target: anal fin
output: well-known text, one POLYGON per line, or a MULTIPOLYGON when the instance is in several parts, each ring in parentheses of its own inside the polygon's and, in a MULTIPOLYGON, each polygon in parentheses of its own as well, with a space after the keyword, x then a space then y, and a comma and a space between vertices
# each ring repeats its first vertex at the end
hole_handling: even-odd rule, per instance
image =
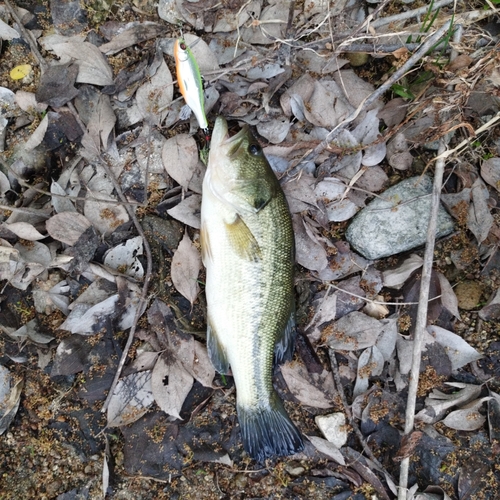
POLYGON ((290 316, 286 326, 280 338, 276 341, 274 353, 274 363, 279 364, 292 359, 295 343, 296 331, 295 310, 293 310, 290 316))

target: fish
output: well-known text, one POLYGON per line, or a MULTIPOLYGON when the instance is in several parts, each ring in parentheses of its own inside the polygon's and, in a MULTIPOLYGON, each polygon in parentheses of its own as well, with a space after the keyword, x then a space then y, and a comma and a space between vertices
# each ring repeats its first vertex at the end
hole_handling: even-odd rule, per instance
POLYGON ((294 239, 291 216, 285 196, 259 144, 246 126, 230 138, 226 119, 218 116, 214 126, 207 170, 203 181, 200 237, 203 263, 206 269, 207 331, 207 349, 214 368, 221 374, 232 374, 236 387, 236 407, 244 449, 254 459, 261 463, 268 457, 293 455, 304 448, 301 434, 288 415, 272 383, 273 365, 292 358, 296 329, 293 291, 294 269, 294 239))
POLYGON ((204 97, 202 80, 199 68, 195 58, 191 50, 183 38, 180 38, 175 41, 174 48, 174 54, 176 65, 176 69, 177 79, 180 91, 186 103, 194 114, 201 129, 208 133, 208 123, 205 112, 204 105, 204 97))

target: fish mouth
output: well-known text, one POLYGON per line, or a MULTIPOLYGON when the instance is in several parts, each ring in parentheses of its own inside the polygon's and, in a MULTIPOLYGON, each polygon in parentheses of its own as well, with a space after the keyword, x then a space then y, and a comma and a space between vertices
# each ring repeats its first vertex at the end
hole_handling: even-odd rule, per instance
POLYGON ((230 157, 237 151, 241 141, 248 133, 248 127, 244 126, 238 133, 233 136, 229 136, 227 121, 222 116, 217 117, 213 130, 211 141, 211 150, 215 149, 219 154, 223 153, 230 157))

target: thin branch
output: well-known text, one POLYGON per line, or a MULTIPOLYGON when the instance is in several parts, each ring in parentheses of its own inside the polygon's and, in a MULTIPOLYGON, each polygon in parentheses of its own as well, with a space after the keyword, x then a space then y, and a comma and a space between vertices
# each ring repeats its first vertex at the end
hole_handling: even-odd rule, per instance
MULTIPOLYGON (((413 431, 417 393, 419 380, 423 334, 427 324, 428 299, 433 261, 438 212, 445 162, 442 156, 446 146, 442 137, 437 155, 441 157, 436 163, 431 206, 431 211, 428 228, 421 283, 413 349, 413 354, 409 382, 404 434, 408 435, 413 431)), ((398 494, 398 500, 406 500, 407 494, 409 467, 409 457, 402 460, 400 467, 400 474, 398 494)))
POLYGON ((313 151, 301 159, 299 163, 305 163, 313 160, 328 147, 330 142, 343 130, 352 122, 353 122, 360 113, 374 102, 380 97, 396 82, 401 78, 421 59, 427 54, 445 34, 449 29, 452 21, 448 21, 432 35, 427 38, 425 42, 421 44, 420 48, 408 59, 406 63, 402 66, 385 82, 362 102, 355 111, 351 113, 348 117, 331 130, 325 139, 316 146, 313 151))
POLYGON ((115 189, 120 199, 124 205, 140 236, 142 237, 147 264, 145 276, 139 304, 137 308, 132 326, 130 329, 126 344, 124 348, 111 386, 106 399, 101 409, 102 413, 106 411, 115 389, 128 356, 130 348, 133 342, 139 319, 143 313, 147 304, 147 298, 152 272, 152 255, 150 247, 142 227, 139 222, 133 209, 127 204, 127 200, 121 189, 114 175, 108 165, 102 160, 101 165, 112 182, 115 189))
MULTIPOLYGON (((371 23, 371 27, 376 28, 390 24, 395 22, 402 21, 416 17, 425 14, 429 11, 429 4, 424 6, 410 11, 404 12, 391 16, 380 18, 376 20, 371 23)), ((456 0, 441 0, 434 3, 432 7, 432 11, 436 10, 439 8, 453 3, 456 0)))
POLYGON ((15 9, 11 4, 9 0, 5 0, 5 4, 9 13, 13 18, 16 22, 19 30, 26 41, 27 41, 34 56, 37 60, 43 73, 47 69, 48 65, 41 54, 38 49, 36 40, 33 35, 31 31, 27 30, 23 25, 15 9))
POLYGON ((340 398, 349 422, 354 431, 355 434, 362 446, 364 451, 368 457, 379 469, 382 472, 394 481, 392 477, 383 466, 371 450, 365 438, 361 432, 354 418, 345 395, 339 372, 339 368, 335 352, 331 349, 329 349, 330 359, 331 360, 333 376, 336 388, 340 398))

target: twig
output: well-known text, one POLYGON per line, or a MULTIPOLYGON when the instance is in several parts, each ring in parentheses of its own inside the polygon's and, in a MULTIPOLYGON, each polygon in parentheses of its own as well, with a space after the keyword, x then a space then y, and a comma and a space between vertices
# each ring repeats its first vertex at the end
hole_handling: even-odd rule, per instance
MULTIPOLYGON (((391 16, 380 18, 372 22, 371 25, 374 28, 380 27, 389 24, 396 22, 405 20, 425 14, 429 11, 429 7, 427 4, 426 6, 391 16)), ((453 3, 456 0, 441 0, 434 3, 432 10, 436 10, 439 8, 453 3)))
MULTIPOLYGON (((391 302, 379 301, 367 298, 354 293, 350 292, 330 283, 327 292, 330 287, 348 295, 364 301, 371 304, 378 305, 388 305, 401 306, 416 305, 421 302, 391 302)), ((438 295, 428 300, 428 303, 438 299, 442 297, 442 295, 438 295)), ((316 317, 316 314, 306 327, 305 330, 307 330, 311 325, 316 317)), ((326 293, 324 299, 326 297, 326 293)))
POLYGON ((152 274, 152 256, 150 247, 142 227, 137 218, 134 211, 127 202, 127 200, 107 163, 104 161, 100 162, 106 173, 111 180, 118 196, 124 205, 139 234, 142 238, 147 261, 146 272, 145 276, 139 304, 137 308, 132 326, 130 329, 126 344, 124 348, 111 386, 106 399, 101 409, 102 413, 106 411, 115 389, 128 356, 129 351, 133 341, 137 327, 138 321, 145 309, 147 302, 148 289, 152 274))
POLYGON ((361 112, 374 102, 408 71, 422 58, 426 55, 429 50, 436 45, 439 39, 450 29, 451 21, 448 21, 432 35, 427 38, 425 42, 421 44, 420 48, 408 59, 406 63, 402 66, 385 82, 362 102, 355 111, 351 113, 348 117, 331 130, 325 139, 316 146, 313 151, 299 161, 299 163, 305 163, 313 160, 328 147, 330 142, 358 116, 361 112))
POLYGON ((332 348, 329 351, 335 385, 349 422, 353 429, 355 434, 362 446, 364 451, 368 457, 379 469, 382 472, 394 481, 391 475, 386 470, 371 450, 359 428, 355 420, 351 411, 345 395, 339 372, 339 368, 335 353, 332 348))
POLYGON ((9 0, 5 0, 5 4, 10 14, 16 22, 21 33, 30 46, 31 51, 37 60, 41 68, 42 72, 47 69, 48 65, 41 54, 38 49, 36 40, 31 32, 24 27, 17 13, 11 4, 9 0))
POLYGON ((412 51, 419 47, 420 43, 405 43, 402 42, 385 45, 378 45, 367 43, 354 44, 342 46, 342 53, 351 53, 364 52, 377 55, 384 54, 388 54, 392 53, 397 50, 402 48, 406 48, 407 50, 412 51))
MULTIPOLYGON (((440 158, 436 163, 432 196, 431 211, 428 227, 421 282, 413 348, 412 364, 410 374, 406 411, 404 435, 408 435, 413 431, 417 393, 419 380, 423 334, 427 324, 428 301, 434 252, 437 217, 440 200, 445 161, 442 156, 446 148, 444 139, 440 139, 438 154, 440 158)), ((410 458, 408 457, 402 460, 400 467, 400 475, 398 493, 398 500, 406 500, 407 496, 409 465, 410 458)))

